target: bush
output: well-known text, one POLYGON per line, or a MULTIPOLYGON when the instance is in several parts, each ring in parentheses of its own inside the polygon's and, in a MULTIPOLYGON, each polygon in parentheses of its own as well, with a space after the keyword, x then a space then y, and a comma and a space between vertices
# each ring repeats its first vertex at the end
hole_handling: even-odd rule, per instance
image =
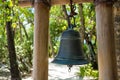
POLYGON ((93 70, 92 64, 88 64, 84 66, 80 66, 79 68, 79 72, 77 72, 77 75, 83 78, 87 76, 88 77, 92 77, 96 79, 98 79, 98 70, 93 70))

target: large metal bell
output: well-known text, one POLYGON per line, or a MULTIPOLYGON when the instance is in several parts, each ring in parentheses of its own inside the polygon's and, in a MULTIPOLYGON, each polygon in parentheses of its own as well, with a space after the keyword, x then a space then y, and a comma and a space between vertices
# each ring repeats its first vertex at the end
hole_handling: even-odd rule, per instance
POLYGON ((80 37, 80 36, 79 32, 76 31, 72 29, 69 29, 63 32, 61 37, 60 46, 58 54, 52 62, 55 63, 67 65, 79 65, 85 64, 89 63, 85 60, 81 46, 80 37))

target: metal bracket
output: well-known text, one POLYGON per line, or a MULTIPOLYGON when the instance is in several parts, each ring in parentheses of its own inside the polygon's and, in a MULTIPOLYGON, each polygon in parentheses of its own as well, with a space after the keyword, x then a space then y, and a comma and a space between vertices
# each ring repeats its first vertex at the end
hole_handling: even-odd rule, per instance
POLYGON ((50 8, 51 6, 51 0, 31 0, 33 6, 34 4, 35 3, 43 3, 50 8))
POLYGON ((97 5, 101 3, 105 3, 110 5, 114 4, 114 2, 118 1, 116 0, 94 0, 95 5, 97 5))

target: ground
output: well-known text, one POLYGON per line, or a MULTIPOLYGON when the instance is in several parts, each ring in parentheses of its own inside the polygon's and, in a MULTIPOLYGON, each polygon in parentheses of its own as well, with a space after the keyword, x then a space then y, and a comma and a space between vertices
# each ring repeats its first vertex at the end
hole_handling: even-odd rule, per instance
MULTIPOLYGON (((51 58, 49 61, 49 75, 48 76, 49 80, 83 80, 83 79, 79 78, 81 77, 76 76, 76 72, 78 71, 79 67, 80 66, 74 66, 72 67, 70 73, 68 70, 70 69, 65 65, 55 64, 51 63, 51 58)), ((0 80, 10 80, 10 75, 9 70, 5 69, 5 66, 2 66, 0 69, 0 80)), ((32 80, 32 79, 29 75, 29 77, 22 79, 23 80, 32 80)), ((85 77, 84 80, 95 80, 93 79, 91 79, 87 77, 86 79, 85 77)))

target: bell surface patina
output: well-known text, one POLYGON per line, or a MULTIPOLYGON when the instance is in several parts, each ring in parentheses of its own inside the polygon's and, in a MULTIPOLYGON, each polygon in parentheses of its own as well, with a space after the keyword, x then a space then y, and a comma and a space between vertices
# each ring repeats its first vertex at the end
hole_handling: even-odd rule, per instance
POLYGON ((51 62, 54 63, 66 65, 78 65, 87 64, 88 63, 87 60, 85 60, 82 49, 81 45, 80 36, 79 32, 76 31, 72 29, 69 29, 65 31, 62 33, 60 44, 59 50, 57 55, 53 61, 51 62))

